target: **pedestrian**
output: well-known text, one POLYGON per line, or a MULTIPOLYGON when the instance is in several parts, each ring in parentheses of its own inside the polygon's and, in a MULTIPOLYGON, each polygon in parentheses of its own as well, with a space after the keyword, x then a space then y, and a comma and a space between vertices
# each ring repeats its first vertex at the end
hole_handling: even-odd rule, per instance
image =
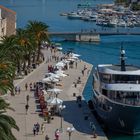
POLYGON ((38 136, 38 134, 40 129, 40 125, 37 121, 36 128, 36 132, 38 136))
POLYGON ((29 101, 29 95, 27 95, 26 97, 27 105, 29 101))
POLYGON ((82 74, 84 77, 84 70, 82 70, 82 74))
POLYGON ((28 84, 26 82, 25 87, 26 91, 28 88, 28 84))
POLYGON ((30 87, 30 91, 32 91, 32 81, 29 85, 30 87))
POLYGON ((77 69, 77 62, 75 62, 75 65, 77 69))
POLYGON ((35 137, 36 134, 36 124, 34 124, 33 129, 33 133, 35 137))
POLYGON ((49 140, 49 138, 47 134, 45 137, 45 140, 49 140))
POLYGON ((15 90, 15 94, 17 94, 18 87, 16 85, 15 90))
POLYGON ((96 138, 97 136, 96 132, 96 128, 94 124, 92 122, 91 124, 91 128, 93 132, 93 138, 96 138))
POLYGON ((18 93, 19 95, 21 90, 19 86, 18 88, 18 93))
POLYGON ((55 140, 59 140, 59 131, 60 130, 56 129, 55 134, 55 140))
POLYGON ((42 134, 43 134, 45 130, 45 126, 43 122, 41 125, 41 130, 42 134))
POLYGON ((29 107, 29 105, 27 103, 25 106, 26 114, 27 114, 29 107))
POLYGON ((75 89, 77 87, 77 83, 75 81, 74 85, 75 89))

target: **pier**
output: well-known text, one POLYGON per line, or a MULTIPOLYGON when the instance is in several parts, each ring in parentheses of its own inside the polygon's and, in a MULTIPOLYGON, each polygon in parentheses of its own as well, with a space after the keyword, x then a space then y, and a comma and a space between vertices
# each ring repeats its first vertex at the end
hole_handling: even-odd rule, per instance
POLYGON ((115 30, 117 31, 107 31, 109 30, 103 31, 96 31, 95 29, 90 31, 86 31, 82 30, 84 31, 70 32, 49 32, 50 37, 53 37, 62 38, 67 41, 73 41, 88 42, 99 42, 100 40, 100 36, 111 35, 140 35, 140 32, 123 31, 115 30))

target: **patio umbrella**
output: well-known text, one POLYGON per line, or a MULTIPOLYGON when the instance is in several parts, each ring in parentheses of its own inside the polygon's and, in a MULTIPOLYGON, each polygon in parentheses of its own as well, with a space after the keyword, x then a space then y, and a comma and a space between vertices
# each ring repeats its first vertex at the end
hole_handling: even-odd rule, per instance
POLYGON ((75 57, 77 57, 81 56, 81 55, 73 53, 71 55, 75 57))
POLYGON ((45 77, 52 77, 58 79, 61 77, 53 73, 47 73, 46 72, 45 77))
POLYGON ((62 77, 66 77, 67 75, 63 73, 59 72, 55 74, 59 75, 58 76, 62 77))
POLYGON ((56 66, 59 67, 64 67, 66 65, 61 61, 57 63, 56 66))
POLYGON ((60 99, 55 97, 56 98, 51 98, 47 100, 47 104, 48 103, 51 105, 59 105, 63 103, 64 102, 60 99))
POLYGON ((74 61, 76 60, 73 58, 69 58, 66 60, 71 61, 75 62, 74 61))
POLYGON ((63 90, 56 88, 52 88, 54 89, 49 89, 46 91, 50 92, 59 93, 63 90))
POLYGON ((80 59, 78 57, 74 56, 72 56, 71 59, 76 59, 74 60, 80 59))
POLYGON ((53 77, 46 77, 48 78, 43 78, 42 81, 45 82, 50 82, 54 83, 59 82, 59 80, 53 77))
POLYGON ((59 69, 60 70, 55 71, 55 74, 62 73, 64 73, 64 71, 59 69))

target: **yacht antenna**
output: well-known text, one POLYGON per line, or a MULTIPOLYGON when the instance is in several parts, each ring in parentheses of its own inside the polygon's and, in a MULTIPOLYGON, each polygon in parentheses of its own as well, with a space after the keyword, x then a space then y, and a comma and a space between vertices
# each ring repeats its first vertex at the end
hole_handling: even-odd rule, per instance
POLYGON ((123 48, 123 43, 121 43, 121 58, 120 56, 121 60, 121 71, 126 71, 125 62, 125 50, 123 48))

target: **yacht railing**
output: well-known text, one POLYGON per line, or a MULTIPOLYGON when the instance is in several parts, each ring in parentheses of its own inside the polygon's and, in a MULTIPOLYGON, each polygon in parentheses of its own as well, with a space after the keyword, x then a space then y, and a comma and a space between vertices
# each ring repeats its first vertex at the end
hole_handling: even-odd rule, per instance
POLYGON ((117 98, 116 96, 116 98, 112 97, 108 97, 104 95, 106 99, 107 99, 114 102, 115 103, 117 103, 131 106, 140 106, 140 97, 136 98, 130 97, 132 98, 127 98, 121 97, 117 98))
POLYGON ((140 84, 140 81, 136 80, 138 81, 117 81, 111 80, 113 81, 106 80, 102 80, 102 82, 110 84, 120 83, 133 84, 140 84))

